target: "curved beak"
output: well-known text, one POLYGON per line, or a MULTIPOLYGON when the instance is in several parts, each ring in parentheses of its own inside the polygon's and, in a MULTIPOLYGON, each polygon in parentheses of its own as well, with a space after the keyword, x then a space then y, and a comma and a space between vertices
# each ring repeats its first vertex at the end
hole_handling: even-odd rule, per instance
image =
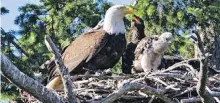
POLYGON ((140 24, 141 24, 140 20, 136 17, 138 16, 133 15, 132 19, 135 23, 140 24))
POLYGON ((170 38, 166 38, 166 39, 169 44, 172 43, 173 39, 173 37, 168 37, 170 38))
POLYGON ((130 7, 127 7, 122 10, 122 11, 125 15, 128 14, 134 14, 134 9, 130 7))

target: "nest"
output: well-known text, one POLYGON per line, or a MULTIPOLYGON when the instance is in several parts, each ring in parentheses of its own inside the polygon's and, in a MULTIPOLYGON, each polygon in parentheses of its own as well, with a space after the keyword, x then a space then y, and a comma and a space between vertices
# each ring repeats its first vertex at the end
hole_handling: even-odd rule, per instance
MULTIPOLYGON (((110 76, 105 73, 97 75, 93 74, 78 75, 72 76, 73 83, 74 87, 74 90, 79 102, 84 103, 107 103, 111 102, 118 103, 165 103, 171 102, 172 103, 178 103, 199 102, 201 101, 196 91, 197 84, 199 75, 198 70, 194 69, 193 66, 189 65, 190 60, 186 60, 175 64, 166 69, 146 74, 147 73, 131 74, 114 74, 110 76)), ((215 74, 213 75, 209 75, 206 90, 208 92, 213 96, 216 101, 219 101, 220 93, 220 74, 215 74)), ((59 95, 64 96, 64 90, 55 90, 59 95)), ((30 97, 28 101, 26 97, 26 102, 40 102, 35 99, 30 99, 30 97)))

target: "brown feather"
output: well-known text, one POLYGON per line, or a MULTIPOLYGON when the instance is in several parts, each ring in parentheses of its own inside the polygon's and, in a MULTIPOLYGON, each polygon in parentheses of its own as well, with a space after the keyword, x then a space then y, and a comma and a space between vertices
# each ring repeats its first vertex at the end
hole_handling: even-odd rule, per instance
MULTIPOLYGON (((66 49, 63 53, 62 56, 63 61, 66 67, 68 68, 69 72, 71 72, 73 71, 77 73, 82 71, 80 70, 73 70, 78 66, 84 62, 86 61, 84 60, 88 61, 94 56, 103 48, 107 41, 106 36, 107 36, 105 32, 106 31, 101 30, 97 30, 97 31, 88 32, 84 34, 81 35, 73 41, 71 43, 66 49)), ((59 75, 57 70, 56 69, 55 65, 51 70, 49 76, 50 76, 49 79, 54 76, 59 75)))
MULTIPOLYGON (((70 73, 73 74, 83 73, 87 70, 83 69, 84 68, 88 69, 92 71, 95 69, 107 69, 112 67, 117 63, 125 48, 126 44, 125 35, 121 34, 115 35, 110 35, 104 31, 102 30, 97 30, 95 31, 88 32, 84 34, 83 34, 74 40, 66 49, 62 55, 62 58, 66 67, 67 67, 70 73)), ((50 70, 49 75, 49 80, 58 75, 59 75, 58 70, 57 72, 56 67, 55 65, 52 69, 48 69, 50 70)))
POLYGON ((134 52, 136 48, 138 43, 145 37, 145 35, 144 31, 145 27, 143 19, 142 19, 139 17, 135 15, 134 14, 132 20, 131 24, 131 28, 128 39, 129 40, 129 44, 128 42, 125 52, 123 53, 122 60, 122 72, 127 74, 131 74, 131 71, 133 67, 133 60, 135 59, 135 55, 134 52))
POLYGON ((72 42, 68 48, 65 51, 63 55, 63 60, 65 64, 66 67, 69 68, 69 71, 73 71, 73 69, 77 67, 79 64, 85 60, 91 55, 90 59, 97 54, 102 47, 106 44, 107 39, 104 37, 106 36, 104 31, 92 31, 94 32, 89 32, 82 35, 72 42))

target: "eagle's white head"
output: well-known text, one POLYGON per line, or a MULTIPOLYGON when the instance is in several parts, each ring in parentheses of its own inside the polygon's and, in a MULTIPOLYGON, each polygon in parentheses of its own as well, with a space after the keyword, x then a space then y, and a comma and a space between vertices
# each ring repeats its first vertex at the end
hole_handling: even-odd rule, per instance
POLYGON ((111 7, 107 10, 107 11, 105 15, 104 24, 103 29, 108 33, 111 35, 112 34, 116 34, 116 35, 120 33, 123 34, 125 34, 126 31, 123 19, 124 18, 126 14, 134 14, 134 10, 132 8, 126 7, 122 5, 116 5, 111 7))
POLYGON ((158 39, 153 42, 153 48, 155 53, 162 54, 167 51, 169 47, 173 40, 173 37, 171 33, 169 32, 164 32, 166 33, 162 33, 158 38, 158 39))

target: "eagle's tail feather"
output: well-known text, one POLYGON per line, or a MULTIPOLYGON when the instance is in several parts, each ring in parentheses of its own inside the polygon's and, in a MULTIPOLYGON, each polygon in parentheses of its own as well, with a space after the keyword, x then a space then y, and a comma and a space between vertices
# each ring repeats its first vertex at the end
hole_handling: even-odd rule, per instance
POLYGON ((49 82, 46 86, 47 88, 54 89, 62 89, 63 87, 63 85, 62 80, 60 76, 58 76, 56 77, 49 82))

